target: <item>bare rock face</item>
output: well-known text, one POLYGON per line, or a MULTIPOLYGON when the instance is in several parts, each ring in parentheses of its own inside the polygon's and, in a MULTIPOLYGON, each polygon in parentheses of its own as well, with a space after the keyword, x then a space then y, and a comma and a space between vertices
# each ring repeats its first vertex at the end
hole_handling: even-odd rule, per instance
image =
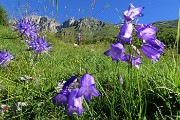
POLYGON ((75 20, 73 16, 72 18, 71 18, 68 20, 64 22, 63 23, 61 26, 60 32, 59 30, 56 35, 59 36, 66 36, 75 35, 76 33, 80 33, 84 34, 86 32, 90 32, 92 35, 92 31, 100 31, 106 27, 109 27, 114 26, 113 24, 101 21, 91 17, 92 18, 82 18, 75 20), (72 27, 72 29, 63 29, 66 28, 70 28, 68 27, 72 27))
POLYGON ((99 29, 106 26, 111 25, 110 23, 103 22, 99 20, 92 18, 81 18, 77 20, 74 20, 74 18, 71 18, 67 21, 63 22, 62 28, 66 28, 70 27, 75 26, 76 30, 80 30, 86 28, 84 29, 94 30, 99 29))
POLYGON ((67 28, 73 26, 74 26, 74 24, 76 20, 75 21, 74 17, 73 17, 68 20, 64 22, 63 23, 62 28, 67 28))
POLYGON ((54 32, 55 33, 59 31, 61 27, 60 24, 61 23, 59 23, 53 19, 51 18, 46 17, 48 16, 38 16, 32 15, 34 16, 29 16, 25 18, 30 19, 31 17, 31 22, 38 25, 37 27, 39 32, 54 32))
MULTIPOLYGON (((39 32, 50 32, 55 33, 64 31, 63 30, 63 28, 73 27, 74 26, 76 30, 76 31, 91 30, 100 30, 104 27, 112 26, 112 24, 111 23, 103 22, 99 20, 92 18, 82 18, 75 20, 74 17, 73 17, 68 20, 62 23, 64 24, 61 25, 56 21, 52 18, 48 18, 47 16, 39 16, 34 15, 30 16, 27 16, 26 19, 31 19, 31 23, 33 24, 37 24, 37 28, 39 32)), ((11 23, 15 23, 15 21, 13 20, 8 21, 11 23)))

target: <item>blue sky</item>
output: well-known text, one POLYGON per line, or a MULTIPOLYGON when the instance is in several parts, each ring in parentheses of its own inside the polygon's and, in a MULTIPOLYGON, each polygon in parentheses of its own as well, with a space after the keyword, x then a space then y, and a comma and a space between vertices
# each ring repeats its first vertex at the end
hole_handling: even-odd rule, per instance
POLYGON ((4 6, 8 12, 9 16, 9 18, 17 17, 18 18, 22 17, 25 13, 32 14, 36 14, 41 16, 45 16, 45 15, 49 17, 54 18, 61 23, 67 20, 71 17, 73 17, 76 19, 83 17, 93 17, 100 20, 107 22, 115 23, 120 23, 122 22, 121 17, 122 19, 121 13, 128 9, 129 3, 131 3, 136 7, 145 7, 145 9, 141 12, 145 15, 143 17, 139 18, 139 23, 152 23, 161 20, 174 20, 178 18, 179 11, 180 5, 180 0, 58 0, 58 11, 56 11, 56 0, 0 0, 0 4, 4 6))

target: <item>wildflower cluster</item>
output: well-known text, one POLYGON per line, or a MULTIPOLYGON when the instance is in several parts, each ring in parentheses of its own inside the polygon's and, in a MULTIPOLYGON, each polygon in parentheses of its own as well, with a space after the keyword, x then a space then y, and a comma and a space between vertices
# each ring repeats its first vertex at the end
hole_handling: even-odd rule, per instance
POLYGON ((2 65, 6 65, 7 66, 9 62, 10 61, 14 59, 14 56, 9 53, 9 52, 2 50, 0 52, 0 67, 2 65))
POLYGON ((21 35, 24 35, 29 38, 32 38, 38 34, 37 29, 37 25, 35 24, 31 24, 31 19, 26 20, 24 17, 23 19, 17 20, 15 18, 16 24, 11 26, 13 27, 20 32, 21 35))
POLYGON ((164 51, 164 49, 165 45, 156 38, 155 35, 157 32, 158 31, 156 27, 152 26, 152 24, 133 24, 133 22, 136 18, 141 17, 144 15, 140 12, 144 9, 144 7, 140 7, 136 8, 131 4, 129 5, 129 9, 124 12, 124 22, 122 26, 118 35, 118 36, 114 37, 116 38, 118 42, 114 44, 111 44, 111 46, 109 50, 103 53, 107 56, 111 56, 113 61, 117 61, 118 60, 129 63, 130 64, 139 68, 139 64, 142 64, 141 58, 142 58, 139 51, 133 44, 132 37, 133 29, 135 29, 136 33, 138 38, 142 40, 141 50, 143 54, 149 58, 154 62, 156 62, 158 61, 160 56, 164 51), (131 54, 125 54, 125 48, 124 48, 126 44, 129 44, 130 45, 132 49, 138 55, 136 56, 135 56, 131 54))
POLYGON ((46 37, 44 36, 40 37, 38 34, 37 26, 36 24, 32 24, 31 22, 31 18, 27 20, 24 17, 22 20, 21 18, 18 22, 16 19, 16 24, 12 26, 14 27, 14 28, 20 32, 20 34, 25 36, 25 41, 26 45, 30 48, 27 50, 33 50, 35 54, 48 52, 50 50, 50 46, 52 46, 46 42, 46 37))
POLYGON ((75 84, 77 80, 77 76, 73 76, 64 83, 62 89, 56 96, 52 97, 52 100, 56 101, 56 105, 59 106, 63 104, 66 108, 67 109, 67 113, 68 115, 72 115, 74 112, 78 114, 76 115, 80 115, 85 111, 82 106, 82 96, 84 96, 85 100, 89 103, 92 98, 92 96, 99 96, 100 94, 96 89, 95 82, 93 76, 89 74, 84 74, 80 79, 80 84, 79 82, 78 88, 72 88, 74 89, 70 88, 75 84))
MULTIPOLYGON (((14 28, 20 32, 21 36, 24 35, 25 43, 28 47, 28 50, 33 50, 35 54, 41 53, 45 53, 49 51, 50 51, 50 47, 51 45, 46 42, 46 40, 45 36, 40 37, 38 34, 37 29, 37 25, 35 24, 31 24, 31 19, 26 20, 25 18, 19 20, 15 20, 16 22, 16 24, 12 25, 14 28)), ((2 50, 0 52, 0 67, 1 65, 5 65, 7 66, 10 60, 11 60, 15 57, 12 55, 10 55, 10 53, 6 51, 2 50)))

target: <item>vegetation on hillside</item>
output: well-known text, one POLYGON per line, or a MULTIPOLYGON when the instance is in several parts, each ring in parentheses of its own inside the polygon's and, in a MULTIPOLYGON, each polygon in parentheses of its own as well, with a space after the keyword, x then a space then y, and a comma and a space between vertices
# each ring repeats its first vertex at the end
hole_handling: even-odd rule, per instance
MULTIPOLYGON (((179 55, 175 49, 175 41, 177 32, 176 27, 168 27, 165 25, 158 25, 159 32, 157 34, 157 38, 164 42, 166 45, 166 49, 164 50, 165 54, 161 55, 160 60, 155 63, 152 59, 157 58, 159 59, 160 53, 154 55, 150 53, 152 49, 148 51, 152 60, 134 50, 142 59, 142 64, 136 64, 140 66, 139 70, 131 64, 133 57, 126 61, 117 60, 116 62, 112 62, 112 58, 105 56, 104 52, 108 50, 109 44, 115 42, 114 36, 117 36, 119 32, 119 28, 114 25, 92 30, 86 28, 82 28, 78 30, 74 27, 65 28, 60 32, 55 35, 49 32, 47 33, 38 33, 29 22, 27 23, 22 20, 17 25, 16 31, 12 32, 12 27, 0 25, 0 48, 1 52, 0 61, 0 119, 4 120, 18 119, 41 120, 45 119, 76 120, 133 120, 157 120, 174 119, 178 120, 180 117, 180 72, 179 55), (94 81, 92 81, 83 85, 83 90, 90 98, 92 102, 86 102, 83 96, 82 98, 83 104, 82 108, 86 110, 81 116, 77 116, 79 109, 78 107, 80 103, 79 101, 74 101, 70 107, 72 107, 71 112, 77 111, 76 113, 71 115, 67 115, 67 106, 56 106, 58 101, 53 101, 52 97, 58 94, 62 95, 61 90, 64 89, 63 84, 66 81, 72 76, 77 76, 77 82, 79 82, 81 76, 88 73, 94 77, 94 81), (98 97, 93 97, 89 96, 90 90, 85 88, 94 86, 102 94, 98 97), (81 33, 83 40, 80 45, 74 45, 78 33, 81 33), (6 54, 2 54, 4 50, 8 51, 13 57, 8 62, 6 54), (4 61, 8 63, 8 65, 3 65, 4 61), (46 35, 46 39, 41 36, 46 35), (26 32, 30 33, 32 34, 26 34, 26 32), (47 43, 45 39, 49 40, 47 43)), ((73 89, 80 89, 78 83, 73 86, 71 82, 66 84, 64 94, 67 95, 67 92, 73 89)), ((133 36, 133 44, 140 48, 141 42, 134 31, 133 36)), ((112 53, 113 56, 119 55, 117 51, 118 47, 112 53)), ((130 49, 126 49, 124 55, 128 52, 134 52, 130 49)), ((62 100, 66 101, 60 96, 57 100, 62 100)), ((124 44, 123 49, 130 46, 124 44)), ((73 97, 72 101, 77 98, 73 97)))
POLYGON ((138 119, 178 119, 180 114, 180 92, 179 71, 175 71, 176 68, 180 69, 178 64, 177 66, 175 62, 177 57, 175 52, 166 50, 164 55, 158 63, 152 65, 151 61, 145 58, 141 66, 140 70, 133 68, 129 71, 131 74, 127 73, 129 69, 127 64, 120 62, 116 63, 112 63, 111 58, 106 57, 102 54, 110 46, 101 43, 88 45, 81 45, 77 47, 70 43, 65 43, 60 39, 47 34, 47 38, 53 46, 50 55, 51 57, 45 55, 40 57, 37 62, 33 56, 33 52, 27 51, 22 38, 15 38, 15 34, 11 34, 11 29, 0 26, 0 37, 5 38, 12 37, 16 39, 0 39, 0 49, 4 49, 11 50, 15 57, 14 62, 11 62, 8 68, 4 67, 5 66, 0 67, 0 105, 8 105, 8 110, 1 115, 0 119, 76 119, 138 119), (61 82, 65 81, 73 75, 78 75, 78 79, 85 73, 91 73, 94 77, 97 84, 97 88, 101 94, 101 98, 94 97, 93 100, 90 104, 83 104, 83 108, 87 110, 80 118, 75 115, 67 116, 64 107, 55 107, 55 105, 51 99, 58 91, 57 85, 61 82), (25 102, 27 106, 22 106, 22 109, 18 110, 14 110, 14 107, 18 102, 25 102), (116 76, 119 72, 123 79, 123 86, 116 76), (20 78, 26 75, 33 78, 24 81, 20 78))
POLYGON ((1 4, 0 6, 0 25, 7 26, 9 25, 8 21, 8 17, 5 9, 1 4))
MULTIPOLYGON (((68 43, 75 43, 77 34, 80 33, 82 34, 83 38, 82 44, 88 44, 105 43, 112 43, 116 41, 114 37, 118 35, 119 29, 122 26, 120 25, 110 25, 107 27, 103 27, 100 29, 94 30, 90 30, 86 28, 83 28, 79 30, 77 30, 75 26, 70 27, 66 28, 63 28, 63 30, 57 33, 56 32, 56 37, 60 38, 63 42, 68 43)), ((166 46, 166 48, 173 48, 175 44, 177 32, 177 20, 173 21, 167 21, 162 23, 161 21, 153 24, 155 26, 158 28, 158 31, 156 35, 158 40, 163 41, 163 42, 166 46)), ((139 45, 140 42, 136 36, 136 33, 133 34, 134 39, 136 39, 134 43, 135 45, 139 45)))

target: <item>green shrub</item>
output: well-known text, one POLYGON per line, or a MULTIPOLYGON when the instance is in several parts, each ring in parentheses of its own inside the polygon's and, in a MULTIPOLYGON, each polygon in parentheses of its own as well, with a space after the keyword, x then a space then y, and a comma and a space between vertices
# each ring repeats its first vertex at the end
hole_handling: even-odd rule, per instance
POLYGON ((7 15, 5 8, 1 5, 0 6, 0 25, 7 26, 9 25, 7 15))

